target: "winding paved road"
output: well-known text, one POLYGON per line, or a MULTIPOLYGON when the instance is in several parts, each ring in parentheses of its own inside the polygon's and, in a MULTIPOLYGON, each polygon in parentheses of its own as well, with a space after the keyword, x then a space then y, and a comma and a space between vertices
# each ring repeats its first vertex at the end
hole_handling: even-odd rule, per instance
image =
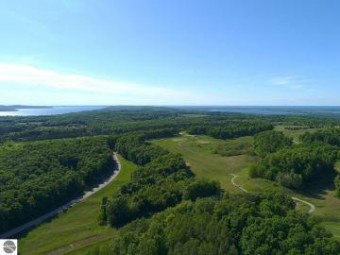
POLYGON ((61 213, 67 209, 70 208, 96 193, 108 185, 117 177, 120 172, 121 168, 121 165, 116 153, 114 153, 113 158, 116 163, 117 168, 115 169, 114 170, 112 175, 107 180, 91 190, 86 192, 85 194, 75 199, 74 199, 67 203, 50 212, 43 215, 27 223, 0 235, 0 238, 6 239, 14 236, 24 231, 36 226, 60 213, 61 213))
MULTIPOLYGON (((316 208, 314 205, 309 202, 308 202, 304 200, 302 200, 296 197, 292 197, 293 200, 296 201, 303 203, 309 206, 309 209, 307 213, 310 214, 314 212, 316 208)), ((235 182, 235 180, 238 176, 234 174, 231 174, 232 178, 231 181, 234 186, 240 189, 244 192, 248 193, 248 191, 244 188, 235 182)))

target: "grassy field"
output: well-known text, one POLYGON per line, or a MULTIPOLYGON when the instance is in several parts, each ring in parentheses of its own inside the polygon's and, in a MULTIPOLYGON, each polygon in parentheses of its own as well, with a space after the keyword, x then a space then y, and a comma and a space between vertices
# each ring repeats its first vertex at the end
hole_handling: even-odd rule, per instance
POLYGON ((214 153, 216 146, 222 144, 223 141, 205 136, 192 136, 184 135, 184 136, 167 139, 159 139, 152 142, 174 152, 177 152, 183 155, 187 163, 192 169, 198 177, 213 179, 219 181, 224 189, 230 191, 239 192, 230 182, 230 174, 238 173, 255 161, 255 157, 250 155, 243 155, 224 157, 214 153))
MULTIPOLYGON (((224 143, 227 147, 237 145, 243 142, 249 142, 248 139, 253 139, 250 137, 246 138, 240 138, 227 141, 223 141, 204 136, 189 136, 184 134, 183 136, 166 139, 155 140, 154 143, 170 150, 171 151, 181 153, 187 162, 198 177, 218 180, 224 189, 231 192, 241 192, 238 188, 234 187, 231 182, 231 174, 236 174, 238 177, 236 182, 249 191, 270 190, 275 189, 283 191, 292 196, 294 196, 312 203, 317 207, 313 215, 317 215, 322 217, 325 225, 336 237, 340 238, 340 199, 334 197, 334 189, 330 186, 321 189, 312 189, 308 192, 298 193, 282 187, 276 183, 265 179, 253 179, 248 176, 248 170, 250 165, 258 159, 254 156, 245 154, 236 156, 223 156, 214 153, 217 147, 224 143)), ((284 132, 295 139, 301 134, 302 130, 286 131, 284 132)), ((308 211, 308 207, 303 204, 298 204, 297 209, 303 212, 308 211)), ((340 172, 340 161, 337 166, 340 172)))
POLYGON ((286 135, 292 138, 293 138, 294 143, 298 143, 300 142, 299 139, 300 136, 305 133, 308 132, 312 133, 317 131, 318 130, 320 129, 316 128, 312 129, 310 128, 294 130, 288 130, 283 126, 276 126, 275 129, 277 131, 281 131, 286 135))
POLYGON ((119 156, 122 167, 121 171, 117 177, 112 183, 82 202, 71 208, 66 212, 59 215, 59 216, 29 232, 27 236, 19 240, 19 248, 20 254, 26 255, 35 254, 51 254, 55 255, 60 254, 86 254, 85 250, 97 246, 107 243, 117 231, 113 228, 99 225, 97 219, 101 202, 103 196, 110 196, 117 191, 120 186, 126 183, 130 180, 131 173, 136 169, 136 165, 126 160, 119 156))

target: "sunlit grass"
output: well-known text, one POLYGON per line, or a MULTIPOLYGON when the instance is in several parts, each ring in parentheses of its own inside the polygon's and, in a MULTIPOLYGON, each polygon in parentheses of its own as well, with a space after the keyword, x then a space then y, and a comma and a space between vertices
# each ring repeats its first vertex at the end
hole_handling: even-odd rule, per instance
POLYGON ((186 161, 198 178, 206 178, 216 180, 220 182, 222 187, 226 190, 231 190, 235 191, 235 187, 230 182, 230 174, 239 172, 250 164, 255 161, 255 157, 250 155, 242 155, 227 157, 225 157, 212 153, 218 144, 222 143, 222 141, 205 136, 183 136, 174 138, 155 140, 154 143, 174 152, 182 154, 186 161))
MULTIPOLYGON (((230 192, 241 192, 238 188, 234 187, 231 182, 231 174, 236 174, 238 184, 250 191, 279 190, 285 192, 291 196, 295 196, 312 203, 316 206, 316 210, 312 214, 322 217, 324 221, 323 225, 337 237, 340 237, 340 200, 334 196, 334 190, 326 189, 317 194, 310 192, 298 193, 292 190, 283 187, 272 181, 260 178, 250 178, 248 174, 249 166, 257 160, 256 157, 249 155, 241 155, 228 157, 224 157, 214 153, 214 148, 225 142, 220 140, 205 136, 188 136, 184 135, 180 137, 156 140, 152 142, 157 144, 171 151, 181 153, 186 161, 191 167, 194 173, 200 178, 205 178, 219 181, 224 189, 230 192)), ((297 139, 302 134, 302 130, 294 131, 285 130, 285 133, 297 139)), ((301 212, 306 212, 309 208, 304 204, 298 203, 297 210, 301 212)), ((340 171, 340 161, 335 167, 340 171)), ((236 144, 241 138, 233 139, 236 144)))
POLYGON ((66 212, 51 220, 51 222, 43 224, 32 231, 24 238, 19 240, 19 246, 21 254, 27 255, 32 254, 46 254, 53 251, 53 254, 65 254, 70 251, 74 251, 109 239, 116 233, 116 229, 98 224, 98 215, 101 202, 103 196, 111 197, 113 193, 118 191, 119 187, 126 183, 130 180, 131 173, 136 169, 136 165, 126 160, 119 156, 119 159, 122 165, 122 170, 114 181, 97 193, 70 209, 66 212))

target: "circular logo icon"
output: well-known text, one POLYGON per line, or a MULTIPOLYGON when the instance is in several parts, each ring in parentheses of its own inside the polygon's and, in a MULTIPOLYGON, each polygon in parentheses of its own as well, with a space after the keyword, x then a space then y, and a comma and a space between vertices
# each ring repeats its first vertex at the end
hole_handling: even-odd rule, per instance
POLYGON ((4 252, 10 254, 15 252, 16 248, 16 246, 14 242, 10 240, 6 241, 5 241, 3 245, 3 248, 4 252))

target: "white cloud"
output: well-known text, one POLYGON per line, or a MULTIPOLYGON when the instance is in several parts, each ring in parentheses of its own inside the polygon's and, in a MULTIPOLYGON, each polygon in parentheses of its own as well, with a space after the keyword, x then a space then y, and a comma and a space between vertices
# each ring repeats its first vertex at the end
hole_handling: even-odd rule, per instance
MULTIPOLYGON (((0 62, 0 104, 21 104, 44 105, 115 105, 119 104, 138 105, 241 105, 272 104, 279 103, 281 97, 291 97, 281 95, 274 99, 275 92, 272 96, 264 98, 262 93, 253 93, 256 89, 250 90, 248 85, 238 84, 234 86, 228 85, 224 88, 212 85, 203 87, 183 86, 181 87, 177 86, 170 88, 166 88, 159 85, 150 85, 133 82, 121 81, 109 79, 102 79, 85 75, 74 74, 39 68, 31 64, 11 64, 4 62, 0 62)), ((275 77, 269 81, 271 86, 275 86, 283 88, 298 89, 311 84, 308 80, 293 76, 275 77)), ((308 86, 304 93, 313 88, 308 86)), ((298 94, 295 93, 293 99, 298 94)))
POLYGON ((161 98, 172 98, 177 97, 182 99, 188 96, 188 93, 181 91, 154 86, 146 85, 135 83, 119 81, 100 79, 88 76, 62 73, 51 70, 47 70, 28 65, 14 64, 0 63, 0 84, 6 85, 13 84, 17 86, 21 86, 24 88, 28 86, 34 86, 38 90, 41 88, 48 88, 60 91, 77 92, 89 92, 94 94, 107 95, 125 95, 150 98, 151 97, 159 97, 157 101, 161 98))
POLYGON ((285 77, 278 77, 271 80, 271 83, 274 85, 278 85, 278 86, 282 85, 286 85, 291 83, 293 81, 293 77, 291 76, 287 76, 285 77))
POLYGON ((290 76, 284 76, 282 77, 276 77, 272 79, 269 81, 271 85, 284 87, 294 89, 300 89, 305 87, 310 81, 311 80, 304 79, 298 78, 300 77, 290 76))

